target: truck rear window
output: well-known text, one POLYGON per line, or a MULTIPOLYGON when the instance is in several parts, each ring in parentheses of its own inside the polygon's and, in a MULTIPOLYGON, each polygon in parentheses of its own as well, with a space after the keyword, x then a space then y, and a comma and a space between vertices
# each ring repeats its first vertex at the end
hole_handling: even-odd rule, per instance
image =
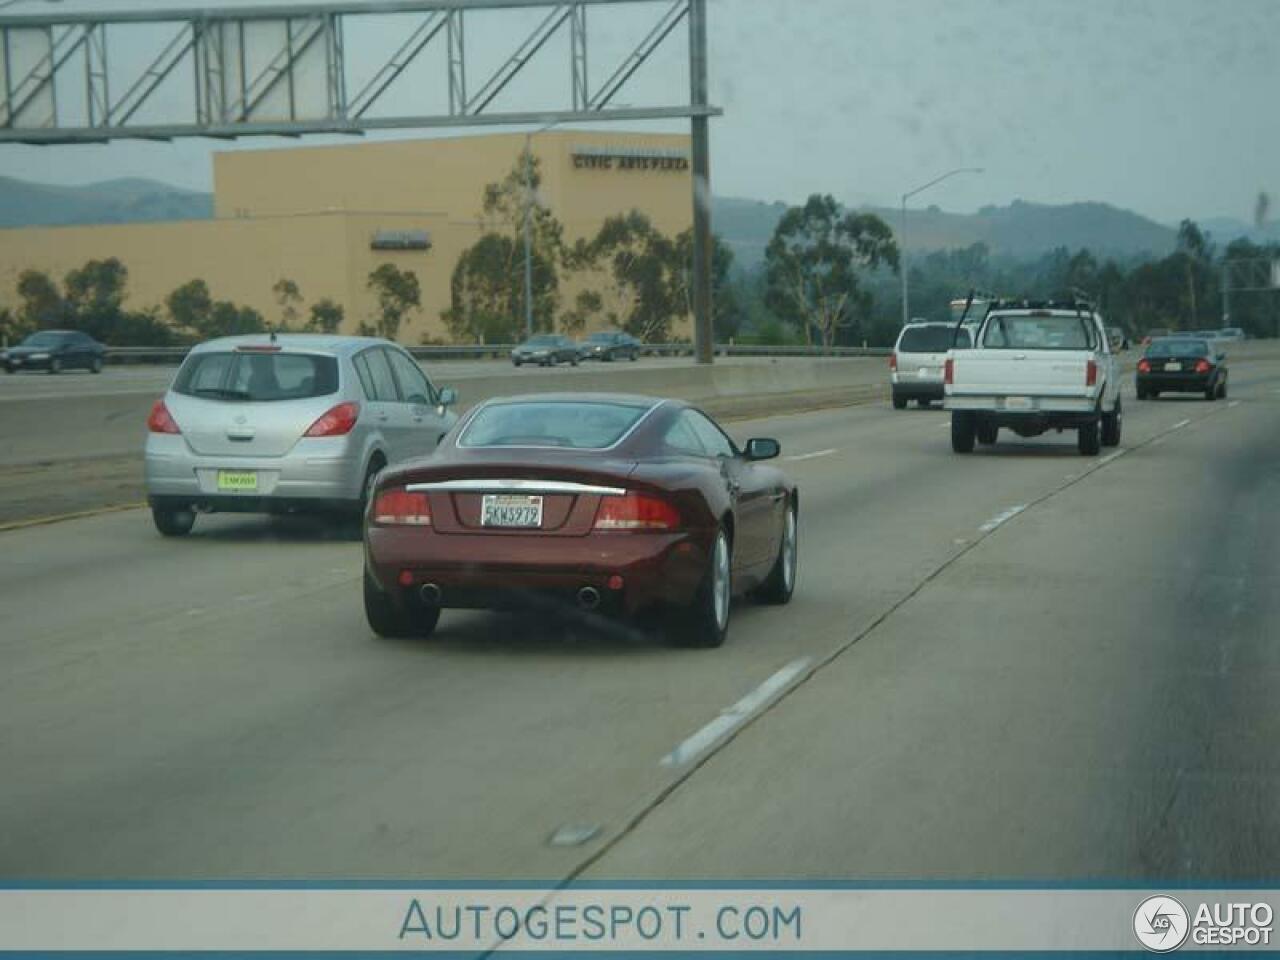
POLYGON ((916 326, 906 328, 902 331, 897 348, 899 353, 943 353, 952 348, 954 340, 955 348, 966 349, 971 345, 968 330, 962 329, 957 334, 953 326, 916 326))
POLYGON ((338 365, 335 357, 297 353, 259 353, 228 351, 196 353, 187 358, 175 379, 173 390, 180 394, 230 402, 267 402, 320 397, 335 393, 338 388, 338 365))
POLYGON ((1091 350, 1097 347, 1094 327, 1090 318, 1074 315, 992 315, 988 319, 983 338, 983 347, 990 349, 1078 350, 1091 350))

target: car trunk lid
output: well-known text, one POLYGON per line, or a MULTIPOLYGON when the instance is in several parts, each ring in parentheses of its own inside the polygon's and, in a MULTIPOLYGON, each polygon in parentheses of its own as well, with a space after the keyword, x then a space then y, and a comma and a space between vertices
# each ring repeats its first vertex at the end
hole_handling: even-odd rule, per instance
POLYGON ((283 456, 290 452, 310 427, 338 401, 332 396, 265 402, 241 402, 189 396, 171 392, 164 401, 193 452, 203 456, 259 458, 283 456))

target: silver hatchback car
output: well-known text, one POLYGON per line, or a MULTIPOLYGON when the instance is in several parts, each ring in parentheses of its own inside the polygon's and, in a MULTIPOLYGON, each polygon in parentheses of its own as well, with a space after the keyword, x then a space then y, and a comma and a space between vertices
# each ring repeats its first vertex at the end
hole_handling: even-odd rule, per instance
POLYGON ((145 457, 145 483, 155 525, 167 537, 190 533, 198 512, 256 512, 339 511, 358 516, 376 473, 382 468, 431 453, 458 417, 449 409, 457 400, 452 388, 437 389, 409 353, 394 343, 376 338, 282 334, 222 338, 199 345, 188 354, 165 396, 156 402, 149 417, 145 457))

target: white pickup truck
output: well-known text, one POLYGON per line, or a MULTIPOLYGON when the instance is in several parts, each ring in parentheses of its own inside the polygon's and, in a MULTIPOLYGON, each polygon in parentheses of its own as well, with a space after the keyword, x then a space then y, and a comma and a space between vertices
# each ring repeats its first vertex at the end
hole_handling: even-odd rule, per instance
POLYGON ((944 407, 952 412, 952 448, 957 453, 971 453, 976 442, 986 445, 995 444, 1000 428, 1006 428, 1025 438, 1052 430, 1076 429, 1080 454, 1096 455, 1101 446, 1117 446, 1121 438, 1120 365, 1112 352, 1102 318, 1086 303, 998 303, 991 307, 980 326, 972 348, 949 350, 944 369, 944 407))

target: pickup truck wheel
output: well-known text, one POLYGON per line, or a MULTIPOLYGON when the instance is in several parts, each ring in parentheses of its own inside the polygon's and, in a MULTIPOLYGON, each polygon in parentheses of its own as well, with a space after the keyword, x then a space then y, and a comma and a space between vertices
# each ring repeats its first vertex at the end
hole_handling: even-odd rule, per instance
POLYGON ((1122 409, 1121 400, 1117 398, 1113 412, 1103 415, 1101 426, 1101 442, 1103 446, 1114 447, 1120 445, 1122 426, 1122 409))
POLYGON ((951 422, 951 439, 953 451, 957 453, 971 453, 974 448, 976 435, 975 415, 970 411, 953 411, 951 422))
POLYGON ((906 409, 908 402, 906 398, 895 394, 892 398, 892 405, 895 410, 901 410, 906 409))
POLYGON ((976 438, 978 443, 985 446, 990 446, 995 444, 998 437, 999 427, 994 424, 980 421, 976 427, 976 438))
POLYGON ((1100 453, 1100 435, 1099 422, 1095 420, 1087 424, 1080 426, 1078 430, 1078 450, 1081 455, 1092 456, 1100 453))

